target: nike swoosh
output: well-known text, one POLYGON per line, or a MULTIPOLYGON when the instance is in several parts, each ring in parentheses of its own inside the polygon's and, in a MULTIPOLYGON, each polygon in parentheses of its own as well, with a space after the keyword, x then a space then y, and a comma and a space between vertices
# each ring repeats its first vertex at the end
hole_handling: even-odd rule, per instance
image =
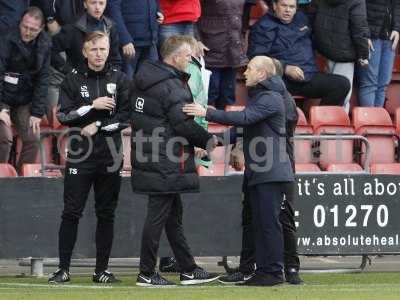
POLYGON ((190 279, 194 279, 194 275, 193 274, 191 275, 183 274, 184 276, 190 279))
POLYGON ((244 277, 244 281, 246 281, 252 278, 254 275, 252 274, 253 275, 245 276, 244 277))
POLYGON ((144 278, 143 276, 138 276, 147 283, 150 284, 151 283, 151 279, 144 278))

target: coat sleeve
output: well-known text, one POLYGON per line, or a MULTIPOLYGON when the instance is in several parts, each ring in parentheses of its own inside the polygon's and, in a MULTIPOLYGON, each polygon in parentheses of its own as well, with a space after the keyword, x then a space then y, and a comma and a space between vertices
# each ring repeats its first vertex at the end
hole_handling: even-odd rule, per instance
POLYGON ((130 43, 134 43, 133 37, 130 34, 125 24, 124 20, 122 16, 121 8, 121 4, 122 0, 108 0, 106 12, 107 15, 114 21, 118 31, 119 35, 119 40, 121 47, 130 43))
POLYGON ((75 126, 82 127, 89 124, 94 121, 93 116, 93 109, 91 105, 86 105, 82 106, 77 103, 76 95, 74 95, 73 90, 71 86, 71 80, 73 75, 71 72, 65 79, 61 85, 60 90, 58 105, 57 117, 60 123, 63 125, 71 127, 75 126))
POLYGON ((61 55, 61 52, 67 51, 72 43, 71 38, 73 34, 72 29, 72 25, 67 25, 62 27, 60 32, 53 37, 53 44, 51 54, 51 64, 54 68, 62 73, 67 74, 73 69, 66 61, 61 55))
POLYGON ((247 54, 250 59, 256 56, 261 55, 269 55, 271 51, 271 48, 276 36, 276 33, 273 27, 268 26, 264 26, 263 23, 264 18, 262 18, 256 24, 252 26, 250 30, 249 41, 248 52, 247 54))
MULTIPOLYGON (((279 106, 271 99, 260 99, 248 106, 242 111, 231 111, 227 112, 222 110, 207 109, 206 120, 226 125, 241 126, 245 126, 257 123, 270 117, 277 113, 279 110, 279 106)), ((260 97, 268 97, 266 94, 260 97)))
POLYGON ((42 66, 41 66, 36 78, 34 87, 32 103, 31 111, 31 115, 35 117, 42 118, 45 113, 45 108, 47 99, 48 89, 50 59, 51 43, 49 43, 47 52, 44 59, 42 66))
POLYGON ((129 126, 130 110, 130 104, 129 100, 130 96, 130 83, 124 74, 121 73, 121 76, 117 83, 117 101, 116 112, 112 118, 102 121, 101 131, 112 133, 120 131, 125 128, 129 126))
POLYGON ((186 138, 191 145, 204 149, 206 149, 208 141, 212 138, 212 135, 209 133, 202 127, 195 122, 193 117, 190 117, 183 113, 182 108, 185 103, 181 101, 175 97, 169 97, 169 104, 166 109, 168 118, 172 127, 178 136, 186 138))
POLYGON ((357 54, 357 59, 368 59, 369 53, 368 40, 369 32, 366 11, 366 6, 365 1, 356 1, 354 5, 350 9, 350 28, 352 40, 355 46, 357 54))
POLYGON ((110 48, 109 61, 111 65, 116 67, 120 69, 122 66, 122 60, 120 55, 119 46, 119 40, 117 28, 115 24, 111 27, 110 32, 110 48))
POLYGON ((0 112, 2 109, 6 109, 9 107, 2 101, 3 95, 3 90, 4 74, 6 70, 7 66, 7 58, 9 55, 9 50, 8 43, 3 43, 5 42, 1 43, 0 44, 0 112))

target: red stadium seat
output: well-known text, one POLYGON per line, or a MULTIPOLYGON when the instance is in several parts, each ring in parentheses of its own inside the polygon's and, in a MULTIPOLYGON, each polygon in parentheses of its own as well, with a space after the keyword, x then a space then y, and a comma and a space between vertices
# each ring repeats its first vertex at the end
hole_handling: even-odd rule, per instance
POLYGON ((397 134, 400 136, 400 107, 396 109, 395 116, 395 125, 397 134))
POLYGON ((0 178, 13 177, 18 177, 17 173, 15 169, 12 165, 5 163, 1 163, 0 166, 0 178))
MULTIPOLYGON (((371 159, 370 164, 390 164, 395 163, 395 146, 396 142, 395 135, 395 128, 392 123, 389 113, 384 108, 372 107, 357 107, 353 109, 353 123, 357 134, 367 137, 370 145, 371 155, 371 159)), ((365 164, 365 153, 366 151, 364 143, 361 147, 362 156, 361 157, 361 163, 365 164)))
POLYGON ((295 169, 296 173, 309 172, 321 172, 320 168, 316 164, 308 163, 302 164, 304 163, 296 163, 295 165, 295 169))
POLYGON ((363 171, 362 167, 358 164, 354 163, 350 163, 352 164, 329 164, 327 167, 326 171, 331 172, 343 173, 350 172, 354 173, 355 172, 361 172, 363 171))
POLYGON ((131 174, 132 167, 131 166, 131 128, 129 127, 122 131, 122 136, 123 156, 123 164, 122 175, 125 176, 130 176, 131 174))
POLYGON ((198 166, 197 168, 197 172, 199 176, 224 176, 225 174, 225 165, 223 164, 214 164, 207 168, 203 166, 198 166))
POLYGON ((371 174, 385 174, 400 175, 400 165, 399 163, 396 163, 392 164, 372 164, 371 167, 371 174))
POLYGON ((243 111, 245 108, 245 106, 239 105, 228 105, 225 107, 225 111, 243 111))
POLYGON ((213 133, 219 133, 223 132, 229 128, 229 126, 217 124, 218 123, 209 122, 208 125, 208 132, 213 133))
MULTIPOLYGON (((301 164, 307 164, 313 162, 312 145, 312 141, 308 140, 294 139, 294 150, 295 162, 301 164)), ((295 131, 295 135, 299 136, 304 135, 312 135, 313 131, 312 127, 308 124, 305 116, 302 110, 297 107, 298 115, 298 120, 297 125, 295 131)))
POLYGON ((21 175, 25 177, 43 177, 41 176, 48 177, 62 177, 61 171, 58 169, 45 169, 43 175, 41 171, 42 169, 41 164, 24 164, 22 167, 21 175))
MULTIPOLYGON (((354 130, 350 122, 348 115, 343 107, 335 106, 313 106, 310 110, 310 122, 314 130, 314 134, 319 135, 350 135, 354 134, 354 130)), ((323 170, 328 170, 328 166, 332 164, 338 165, 339 164, 343 164, 343 166, 336 166, 337 169, 345 169, 347 165, 349 169, 344 171, 351 171, 355 169, 352 166, 354 159, 353 151, 354 147, 354 140, 344 140, 339 138, 334 140, 321 140, 314 145, 318 145, 319 159, 319 164, 323 170)))

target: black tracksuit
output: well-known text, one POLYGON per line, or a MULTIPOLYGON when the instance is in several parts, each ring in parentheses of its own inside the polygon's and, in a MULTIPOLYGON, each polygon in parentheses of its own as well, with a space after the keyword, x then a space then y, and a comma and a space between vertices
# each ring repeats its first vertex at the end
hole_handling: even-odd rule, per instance
POLYGON ((140 271, 147 275, 153 274, 155 268, 161 233, 165 229, 168 240, 181 269, 185 272, 192 272, 196 265, 183 233, 182 218, 182 205, 180 193, 191 192, 198 192, 199 186, 199 181, 194 162, 194 146, 205 149, 211 135, 195 122, 193 117, 189 117, 181 111, 184 104, 194 102, 187 82, 189 78, 187 74, 163 63, 147 61, 142 64, 135 76, 131 99, 133 111, 131 116, 132 124, 132 149, 131 153, 132 169, 132 187, 134 192, 149 195, 147 215, 143 229, 141 248, 140 271))
MULTIPOLYGON (((294 218, 294 209, 293 207, 296 189, 294 182, 289 182, 284 184, 284 202, 281 208, 280 219, 283 231, 284 247, 284 264, 286 272, 298 271, 300 267, 300 263, 297 252, 297 245, 296 230, 294 218)), ((255 266, 255 255, 254 232, 252 222, 252 216, 251 205, 247 188, 246 179, 243 184, 243 190, 244 194, 242 216, 242 247, 240 259, 239 271, 245 274, 250 274, 254 272, 255 266)), ((282 95, 284 100, 286 112, 286 150, 292 165, 293 172, 295 172, 294 153, 293 138, 298 116, 294 100, 287 90, 282 90, 282 95)), ((266 81, 269 88, 274 89, 274 81, 266 81)))
POLYGON ((59 101, 59 110, 57 117, 62 124, 70 127, 70 143, 67 158, 64 186, 64 207, 59 234, 59 242, 60 268, 68 270, 74 245, 76 241, 78 224, 86 203, 90 189, 94 187, 96 213, 97 217, 96 240, 97 253, 96 258, 96 274, 107 269, 113 238, 113 230, 114 214, 117 204, 121 181, 120 174, 122 163, 122 144, 120 131, 128 126, 127 121, 129 117, 129 83, 124 73, 107 66, 98 73, 83 66, 68 74, 61 86, 59 101), (114 95, 116 103, 115 111, 96 110, 91 107, 92 101, 99 97, 114 95), (97 121, 101 122, 98 132, 90 138, 83 137, 79 132, 83 127, 97 121), (112 92, 112 86, 116 86, 116 93, 112 92))

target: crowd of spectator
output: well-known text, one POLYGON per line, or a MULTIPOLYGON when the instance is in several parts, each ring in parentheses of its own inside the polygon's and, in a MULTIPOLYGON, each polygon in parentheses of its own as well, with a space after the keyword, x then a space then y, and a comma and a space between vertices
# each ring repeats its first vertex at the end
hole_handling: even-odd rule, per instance
POLYGON ((109 34, 111 47, 108 63, 122 70, 131 80, 145 59, 155 61, 160 58, 159 51, 161 44, 171 35, 190 35, 197 40, 197 61, 205 60, 205 67, 212 72, 208 87, 204 87, 209 104, 220 110, 235 102, 235 84, 248 60, 258 55, 266 55, 279 60, 283 67, 284 81, 289 92, 305 99, 320 99, 320 105, 343 105, 349 113, 353 79, 358 89, 358 105, 363 106, 384 106, 385 92, 390 81, 400 29, 400 0, 321 0, 307 1, 285 0, 234 0, 230 1, 210 0, 36 0, 0 0, 0 31, 3 38, 0 49, 0 162, 6 162, 9 158, 12 139, 11 124, 15 126, 24 144, 21 159, 22 163, 31 161, 37 154, 36 140, 30 133, 39 134, 38 121, 57 104, 59 87, 65 75, 86 61, 81 52, 84 36, 88 33, 99 30, 109 34), (255 23, 249 26, 251 8, 258 2, 268 6, 268 12, 255 23), (316 53, 326 58, 327 70, 320 70, 316 62, 316 53))

